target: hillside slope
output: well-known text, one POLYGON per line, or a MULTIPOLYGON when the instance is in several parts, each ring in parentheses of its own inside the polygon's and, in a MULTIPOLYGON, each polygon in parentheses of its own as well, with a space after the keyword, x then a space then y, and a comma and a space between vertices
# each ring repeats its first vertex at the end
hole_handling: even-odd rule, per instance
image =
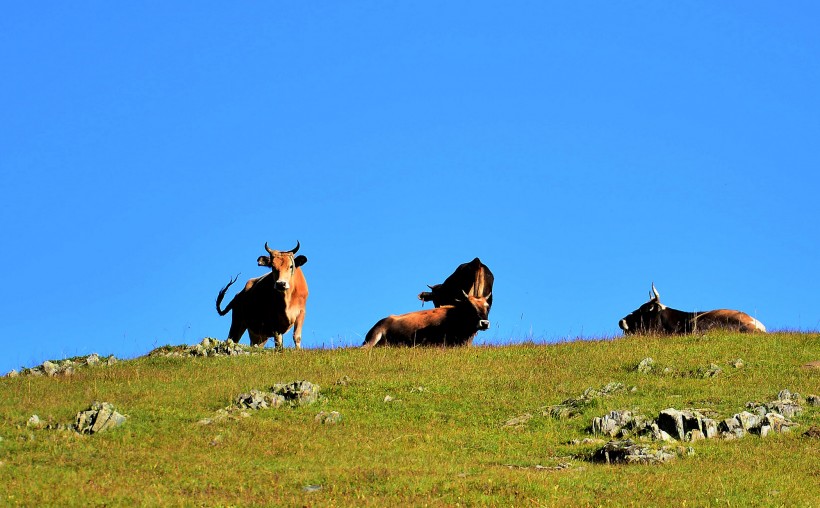
POLYGON ((622 408, 654 418, 665 408, 694 408, 721 420, 744 410, 748 401, 771 401, 783 388, 802 395, 820 394, 820 369, 805 366, 820 359, 820 334, 779 333, 762 335, 716 334, 676 338, 634 337, 611 340, 446 349, 289 350, 244 356, 192 358, 147 357, 106 366, 78 369, 70 376, 0 378, 0 505, 134 505, 310 505, 314 506, 457 505, 549 506, 586 505, 820 505, 820 438, 803 436, 810 427, 820 425, 820 408, 806 404, 791 433, 670 444, 681 456, 665 464, 607 465, 589 460, 602 443, 589 432, 592 419, 622 408), (219 413, 241 394, 298 379, 320 385, 322 397, 312 405, 219 413), (46 424, 69 423, 94 400, 110 402, 129 419, 120 427, 94 435, 25 426, 34 413, 46 424), (611 382, 622 383, 625 389, 592 401, 573 418, 559 419, 545 414, 545 408, 611 382), (656 367, 648 373, 637 372, 636 365, 651 356, 656 367), (340 413, 340 422, 321 423, 333 411, 340 413), (707 378, 712 363, 722 371, 707 378))

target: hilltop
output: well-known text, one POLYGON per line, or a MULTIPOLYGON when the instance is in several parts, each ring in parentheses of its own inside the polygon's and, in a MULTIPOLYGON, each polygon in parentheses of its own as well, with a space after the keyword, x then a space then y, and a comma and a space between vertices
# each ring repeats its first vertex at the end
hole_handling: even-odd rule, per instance
POLYGON ((820 407, 812 405, 809 395, 820 394, 820 370, 809 364, 820 360, 820 333, 731 334, 715 333, 704 336, 670 337, 632 337, 610 340, 445 349, 413 348, 260 351, 256 354, 213 357, 150 356, 74 369, 71 375, 0 378, 0 484, 5 485, 0 505, 133 505, 306 505, 319 506, 452 505, 556 506, 579 505, 773 505, 810 506, 818 504, 820 407), (796 425, 789 432, 695 441, 658 442, 632 437, 650 447, 666 446, 672 460, 658 464, 605 464, 593 460, 609 437, 591 434, 592 421, 618 409, 655 419, 664 409, 695 410, 717 422, 753 408, 746 403, 774 401, 784 389, 799 395, 802 411, 789 418, 796 425), (124 423, 103 433, 86 435, 65 428, 94 401, 106 401, 125 417, 124 423), (587 396, 572 412, 561 415, 550 408, 587 396), (312 396, 308 403, 294 397, 304 392, 312 396), (26 425, 35 413, 42 423, 26 425))

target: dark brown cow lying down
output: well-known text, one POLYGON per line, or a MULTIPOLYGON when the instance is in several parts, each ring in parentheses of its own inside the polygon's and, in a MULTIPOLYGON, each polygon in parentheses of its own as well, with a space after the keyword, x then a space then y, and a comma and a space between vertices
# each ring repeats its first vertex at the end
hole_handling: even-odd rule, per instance
POLYGON ((489 329, 488 313, 489 309, 487 298, 463 294, 462 299, 455 301, 453 305, 399 315, 392 315, 377 322, 366 335, 363 347, 368 348, 378 345, 402 345, 406 346, 425 345, 434 345, 451 346, 470 345, 477 331, 489 329))
POLYGON ((707 331, 713 329, 719 329, 742 332, 766 332, 765 326, 757 320, 745 313, 734 310, 723 309, 699 312, 686 312, 670 308, 660 303, 659 295, 653 283, 649 301, 619 321, 619 326, 626 335, 633 334, 687 334, 707 331))
POLYGON ((429 286, 430 290, 419 294, 418 298, 424 302, 432 301, 437 308, 445 305, 453 305, 456 300, 461 298, 463 292, 476 297, 486 297, 490 307, 492 306, 492 296, 494 277, 489 268, 476 257, 470 262, 459 265, 455 271, 440 284, 429 286))

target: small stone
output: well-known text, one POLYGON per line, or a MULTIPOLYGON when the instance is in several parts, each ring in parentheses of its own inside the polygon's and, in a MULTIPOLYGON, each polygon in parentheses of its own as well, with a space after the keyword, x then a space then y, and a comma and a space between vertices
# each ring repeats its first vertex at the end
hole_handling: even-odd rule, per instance
POLYGON ((688 432, 686 436, 686 441, 693 442, 707 439, 702 431, 695 429, 688 432))
POLYGON ((820 439, 820 426, 811 426, 803 435, 804 437, 816 439, 820 439))
POLYGON ((806 401, 808 405, 818 407, 816 406, 820 406, 820 398, 816 395, 809 395, 806 397, 806 401))
POLYGON ((305 485, 302 490, 305 492, 310 493, 316 492, 322 489, 322 485, 305 485))
POLYGON ((349 376, 345 375, 342 376, 342 377, 338 379, 335 383, 335 385, 341 386, 345 386, 349 385, 352 381, 352 380, 349 376))
POLYGON ((704 378, 709 378, 717 376, 722 373, 722 369, 716 364, 712 363, 703 371, 702 376, 704 378))
POLYGON ((110 366, 111 366, 117 363, 118 360, 117 359, 114 355, 110 355, 107 359, 107 365, 110 366))
POLYGON ((523 415, 509 419, 504 425, 504 427, 519 427, 525 425, 531 418, 532 420, 533 415, 529 413, 522 414, 523 415))
POLYGON ((394 399, 392 396, 388 395, 387 394, 384 398, 383 402, 386 403, 388 403, 394 401, 394 399))
POLYGON ((651 357, 647 357, 640 361, 635 369, 640 373, 646 374, 652 372, 654 365, 654 361, 651 357))
POLYGON ((56 364, 50 361, 45 361, 42 365, 43 370, 47 376, 52 377, 58 373, 60 369, 56 364))
POLYGON ((342 415, 338 411, 334 411, 328 412, 322 411, 316 415, 314 420, 320 423, 325 424, 335 424, 339 423, 342 419, 342 415))
POLYGON ((760 429, 760 437, 763 438, 767 437, 771 432, 773 428, 769 425, 762 425, 760 429))
POLYGON ((43 424, 38 415, 34 414, 27 420, 26 427, 29 428, 40 429, 43 425, 43 424))
POLYGON ((90 366, 97 365, 100 361, 99 355, 95 353, 93 353, 86 358, 86 364, 90 366))
POLYGON ((13 369, 7 373, 6 376, 7 377, 13 378, 15 377, 19 377, 19 373, 17 370, 13 369))
POLYGON ((779 392, 777 396, 777 400, 784 401, 790 401, 792 400, 792 396, 791 392, 787 389, 784 389, 779 392))
POLYGON ((742 359, 738 358, 729 362, 729 364, 733 367, 737 369, 744 367, 744 363, 742 359))

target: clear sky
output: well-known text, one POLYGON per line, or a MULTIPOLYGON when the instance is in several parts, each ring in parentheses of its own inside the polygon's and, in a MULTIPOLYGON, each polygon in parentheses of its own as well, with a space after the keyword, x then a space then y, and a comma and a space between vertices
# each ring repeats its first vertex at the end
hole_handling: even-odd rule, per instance
POLYGON ((282 251, 301 242, 310 294, 303 338, 305 347, 356 346, 380 317, 420 309, 416 294, 478 255, 496 276, 491 329, 478 334, 477 344, 619 336, 617 320, 646 301, 653 280, 666 304, 686 311, 730 307, 752 313, 770 329, 820 329, 820 234, 820 4, 813 2, 545 2, 470 2, 15 2, 4 5, 0 19, 0 260, 3 288, 0 298, 0 371, 91 352, 134 358, 164 344, 195 343, 207 336, 225 339, 231 320, 214 311, 216 293, 239 271, 241 282, 266 272, 255 264, 265 242, 282 251))

